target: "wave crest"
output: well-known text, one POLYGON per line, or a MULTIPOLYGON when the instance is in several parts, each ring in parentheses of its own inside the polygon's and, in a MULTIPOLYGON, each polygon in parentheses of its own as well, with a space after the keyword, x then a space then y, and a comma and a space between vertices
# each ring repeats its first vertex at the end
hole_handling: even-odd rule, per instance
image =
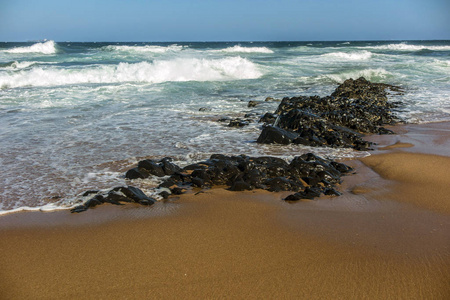
POLYGON ((105 46, 103 50, 110 51, 133 52, 154 53, 158 53, 175 52, 183 50, 184 46, 177 45, 175 44, 176 45, 165 46, 167 47, 161 46, 148 45, 142 46, 137 46, 117 45, 113 45, 105 46))
POLYGON ((352 78, 356 79, 360 77, 365 77, 367 80, 377 82, 384 80, 393 74, 382 68, 378 68, 376 69, 369 69, 349 71, 344 72, 335 74, 328 74, 320 76, 331 80, 336 83, 341 83, 347 79, 352 78))
POLYGON ((361 51, 359 52, 334 52, 321 55, 323 57, 334 59, 345 60, 351 61, 362 60, 367 60, 371 58, 372 57, 372 53, 368 51, 361 51))
POLYGON ((172 60, 162 60, 151 63, 147 62, 133 63, 120 63, 117 65, 97 65, 88 67, 81 69, 63 69, 35 67, 29 70, 22 70, 12 74, 8 74, 0 75, 0 88, 12 88, 28 86, 57 86, 74 84, 136 82, 155 83, 159 83, 171 81, 218 81, 248 79, 254 79, 259 78, 262 74, 257 65, 244 58, 238 57, 231 57, 220 59, 197 59, 193 58, 185 59, 180 58, 172 60))
POLYGON ((13 54, 20 53, 34 53, 51 54, 55 54, 57 51, 56 44, 54 41, 50 40, 49 41, 37 43, 30 46, 24 47, 18 47, 10 49, 4 50, 2 51, 9 53, 15 53, 13 54))
POLYGON ((423 50, 440 51, 450 51, 450 46, 445 46, 417 45, 413 45, 401 43, 399 44, 380 45, 378 46, 371 46, 359 47, 362 48, 368 48, 380 50, 405 51, 419 51, 423 50))
POLYGON ((275 52, 266 47, 244 47, 237 45, 235 46, 223 49, 213 51, 217 52, 236 53, 264 53, 268 54, 273 53, 275 52))

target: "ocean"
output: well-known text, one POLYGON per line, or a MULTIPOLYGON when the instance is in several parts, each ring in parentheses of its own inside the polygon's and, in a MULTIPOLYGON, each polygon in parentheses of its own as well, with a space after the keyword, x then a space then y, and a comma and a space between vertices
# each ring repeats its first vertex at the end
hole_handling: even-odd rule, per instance
MULTIPOLYGON (((424 123, 450 120, 450 41, 268 42, 90 43, 58 42, 50 41, 24 43, 0 43, 0 214, 24 210, 45 210, 67 209, 84 200, 80 195, 86 190, 110 188, 127 183, 123 173, 143 158, 173 157, 177 164, 182 165, 208 158, 213 153, 233 155, 244 154, 252 156, 271 155, 288 159, 309 152, 335 159, 368 156, 369 152, 346 149, 314 148, 298 145, 281 146, 256 144, 261 124, 252 124, 243 128, 230 128, 216 120, 224 116, 241 117, 247 113, 261 114, 274 111, 279 103, 275 101, 264 101, 268 96, 276 99, 302 95, 328 96, 345 79, 363 77, 371 81, 397 85, 406 89, 405 95, 392 97, 392 101, 402 101, 405 105, 396 113, 410 123, 424 123), (250 108, 246 105, 251 101, 262 101, 261 105, 250 108)), ((151 195, 157 180, 139 180, 132 183, 151 195)))

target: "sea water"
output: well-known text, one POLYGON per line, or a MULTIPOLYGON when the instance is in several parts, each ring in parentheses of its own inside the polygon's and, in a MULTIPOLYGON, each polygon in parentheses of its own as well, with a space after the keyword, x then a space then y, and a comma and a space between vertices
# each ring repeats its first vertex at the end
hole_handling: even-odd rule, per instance
MULTIPOLYGON (((299 145, 280 146, 255 144, 260 132, 260 123, 239 129, 227 127, 215 121, 223 116, 241 117, 246 113, 261 113, 275 110, 278 102, 264 102, 266 97, 280 98, 304 95, 328 95, 345 79, 363 76, 370 81, 387 83, 404 87, 407 94, 393 98, 406 104, 397 113, 408 122, 430 122, 450 120, 450 41, 286 42, 122 43, 82 43, 43 41, 31 43, 0 43, 0 213, 22 210, 48 210, 68 208, 83 200, 80 194, 87 190, 106 189, 129 183, 124 178, 124 172, 143 157, 158 158, 170 156, 180 165, 208 158, 212 153, 258 155, 271 155, 288 158, 312 151, 316 154, 333 158, 361 157, 369 154, 348 149, 314 148, 299 145), (264 101, 254 109, 246 107, 250 100, 264 101)), ((148 193, 159 183, 156 178, 132 183, 148 193)))

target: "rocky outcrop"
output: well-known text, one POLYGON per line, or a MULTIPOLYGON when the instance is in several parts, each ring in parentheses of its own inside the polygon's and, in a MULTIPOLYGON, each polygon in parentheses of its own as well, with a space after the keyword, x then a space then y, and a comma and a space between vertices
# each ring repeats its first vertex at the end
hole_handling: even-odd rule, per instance
MULTIPOLYGON (((341 163, 319 157, 311 153, 296 157, 289 163, 280 158, 267 156, 261 157, 251 157, 243 155, 237 156, 227 156, 219 154, 212 155, 208 160, 192 164, 181 168, 172 163, 170 157, 155 161, 147 159, 139 162, 138 167, 130 170, 126 173, 127 178, 132 180, 143 177, 133 175, 137 173, 147 177, 151 175, 161 178, 162 182, 155 190, 160 191, 158 195, 165 199, 172 195, 181 195, 191 188, 198 188, 203 189, 218 186, 225 186, 232 191, 241 191, 257 189, 264 189, 272 192, 291 191, 295 193, 284 199, 288 201, 297 201, 303 199, 311 199, 324 195, 341 195, 335 188, 341 181, 341 176, 352 171, 351 167, 341 163)), ((140 189, 131 186, 115 188, 107 192, 91 191, 84 192, 83 196, 91 198, 83 204, 75 207, 70 211, 78 213, 101 204, 106 203, 121 205, 125 202, 132 202, 144 205, 152 205, 156 200, 144 194, 140 189)))
POLYGON ((271 191, 292 191, 305 194, 306 199, 311 199, 311 189, 322 194, 339 194, 334 188, 336 184, 340 183, 342 175, 353 170, 347 165, 318 157, 311 153, 296 157, 289 163, 280 158, 272 157, 251 157, 243 155, 237 156, 228 156, 217 154, 212 155, 208 160, 186 166, 182 169, 163 181, 158 188, 169 188, 175 195, 182 189, 190 186, 200 188, 209 188, 215 186, 227 186, 229 190, 236 191, 259 189, 271 191))
POLYGON ((141 190, 135 187, 131 186, 125 187, 117 187, 107 192, 87 191, 89 192, 84 193, 84 196, 88 196, 94 194, 94 196, 82 204, 71 209, 71 213, 77 213, 82 212, 101 204, 108 203, 118 205, 123 205, 122 202, 130 203, 131 202, 138 203, 142 205, 152 205, 157 201, 153 198, 149 197, 141 190))
POLYGON ((368 133, 389 134, 394 133, 382 126, 392 125, 400 121, 391 111, 401 104, 397 102, 392 103, 388 102, 386 90, 401 92, 401 88, 381 83, 371 83, 362 77, 356 80, 351 79, 347 80, 341 85, 329 96, 322 98, 318 96, 304 96, 288 98, 284 98, 278 107, 275 113, 278 117, 271 126, 265 126, 257 142, 262 143, 286 143, 287 132, 289 132, 289 142, 311 146, 346 147, 362 150, 370 149, 371 143, 363 140, 363 135, 368 133))

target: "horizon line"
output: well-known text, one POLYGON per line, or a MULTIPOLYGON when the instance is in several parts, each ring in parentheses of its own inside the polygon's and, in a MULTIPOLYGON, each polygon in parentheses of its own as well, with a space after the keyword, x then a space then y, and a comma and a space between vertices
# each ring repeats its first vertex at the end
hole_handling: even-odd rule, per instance
POLYGON ((106 40, 102 41, 81 41, 77 40, 71 41, 59 41, 51 39, 42 39, 22 41, 0 41, 2 43, 21 43, 40 42, 53 41, 57 43, 123 43, 187 43, 251 43, 264 43, 262 42, 270 43, 303 42, 376 42, 397 41, 410 42, 433 41, 450 41, 450 37, 449 39, 367 39, 369 40, 361 39, 349 40, 345 39, 339 40, 202 40, 179 40, 157 41, 146 41, 142 40, 138 41, 129 40, 129 41, 124 40, 120 41, 111 41, 106 40))

